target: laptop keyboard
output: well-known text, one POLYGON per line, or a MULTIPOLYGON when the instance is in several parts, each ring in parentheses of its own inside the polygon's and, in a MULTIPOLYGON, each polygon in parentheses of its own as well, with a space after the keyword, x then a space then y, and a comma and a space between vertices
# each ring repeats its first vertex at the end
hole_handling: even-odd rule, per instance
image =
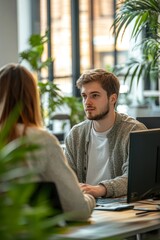
POLYGON ((127 198, 125 195, 124 197, 116 198, 97 198, 96 201, 96 205, 101 205, 106 204, 115 203, 118 202, 116 203, 121 202, 119 203, 123 202, 126 203, 127 198))
POLYGON ((112 211, 117 211, 133 209, 134 205, 132 204, 130 204, 126 203, 127 197, 122 197, 118 198, 97 198, 96 201, 96 207, 94 208, 95 210, 112 211))

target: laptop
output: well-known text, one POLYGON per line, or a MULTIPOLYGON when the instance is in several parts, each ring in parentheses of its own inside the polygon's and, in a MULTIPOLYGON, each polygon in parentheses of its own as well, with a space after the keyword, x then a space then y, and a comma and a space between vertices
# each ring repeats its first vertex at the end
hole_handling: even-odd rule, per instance
POLYGON ((33 184, 33 190, 29 198, 29 204, 32 206, 36 206, 45 204, 49 205, 49 207, 53 210, 51 214, 52 216, 63 213, 63 211, 59 196, 57 188, 55 183, 53 182, 34 182, 36 183, 31 183, 29 184, 33 184))

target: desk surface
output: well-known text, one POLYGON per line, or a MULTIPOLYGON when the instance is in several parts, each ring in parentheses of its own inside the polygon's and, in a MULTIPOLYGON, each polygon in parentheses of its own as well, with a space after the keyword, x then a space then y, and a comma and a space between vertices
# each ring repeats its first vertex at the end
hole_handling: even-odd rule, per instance
MULTIPOLYGON (((104 211, 94 210, 88 224, 79 226, 68 227, 63 230, 63 234, 57 235, 55 239, 70 239, 81 240, 83 239, 88 240, 93 239, 97 240, 104 239, 113 239, 117 237, 126 237, 133 236, 139 234, 148 232, 153 230, 160 229, 160 212, 151 212, 146 214, 136 215, 137 210, 113 211, 104 211)), ((134 205, 137 207, 142 207, 153 208, 153 205, 148 205, 137 203, 134 205)))

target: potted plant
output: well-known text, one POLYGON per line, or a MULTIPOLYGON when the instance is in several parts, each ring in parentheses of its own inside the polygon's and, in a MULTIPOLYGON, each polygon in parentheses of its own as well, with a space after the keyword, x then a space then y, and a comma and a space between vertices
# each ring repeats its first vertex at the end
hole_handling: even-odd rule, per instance
MULTIPOLYGON (((42 114, 45 126, 50 129, 52 124, 50 124, 52 118, 56 109, 59 108, 66 106, 69 108, 69 115, 70 127, 84 119, 84 113, 82 104, 79 98, 72 96, 64 97, 62 92, 61 91, 57 86, 57 85, 50 81, 47 80, 49 79, 42 80, 41 75, 41 71, 45 68, 47 68, 51 63, 52 65, 53 59, 51 58, 47 58, 46 60, 42 61, 42 56, 44 52, 45 47, 44 46, 48 41, 48 32, 46 32, 44 36, 40 36, 39 34, 35 34, 31 35, 29 39, 28 38, 29 47, 28 49, 24 51, 19 54, 21 63, 24 59, 30 65, 32 69, 36 74, 38 87, 40 88, 41 102, 42 114)), ((62 129, 63 131, 64 126, 63 124, 62 129)))
POLYGON ((115 71, 117 74, 123 74, 125 80, 130 78, 130 89, 132 88, 132 84, 136 81, 138 85, 139 79, 143 79, 145 85, 147 81, 151 84, 151 81, 155 81, 157 85, 160 75, 160 67, 159 69, 160 61, 160 24, 159 20, 160 12, 160 4, 159 0, 126 0, 121 2, 117 5, 116 16, 114 22, 112 26, 114 28, 114 32, 117 39, 122 33, 122 39, 125 32, 128 28, 132 29, 131 32, 131 39, 135 39, 135 45, 133 51, 137 50, 137 48, 141 50, 141 56, 135 57, 130 58, 126 64, 122 66, 115 66, 115 71), (142 35, 142 40, 136 44, 137 39, 142 35))
POLYGON ((36 75, 38 87, 40 88, 41 102, 42 115, 44 122, 44 123, 47 127, 49 121, 50 120, 48 120, 57 107, 62 104, 62 95, 59 88, 52 82, 48 81, 48 79, 46 79, 42 80, 41 75, 41 71, 45 68, 46 68, 52 63, 53 59, 51 58, 47 58, 46 60, 42 61, 42 56, 44 52, 45 47, 44 46, 48 41, 48 33, 47 31, 43 37, 38 34, 31 35, 29 39, 28 38, 29 47, 28 49, 24 51, 19 54, 20 58, 20 62, 24 61, 28 62, 30 66, 36 75))

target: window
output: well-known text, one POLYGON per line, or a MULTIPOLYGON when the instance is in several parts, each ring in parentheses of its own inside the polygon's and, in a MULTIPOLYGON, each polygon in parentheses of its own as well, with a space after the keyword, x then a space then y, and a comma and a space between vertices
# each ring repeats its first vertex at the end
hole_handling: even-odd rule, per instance
MULTIPOLYGON (((79 34, 80 62, 78 59, 74 59, 80 66, 80 72, 90 68, 99 67, 107 69, 111 69, 115 63, 121 63, 125 62, 128 56, 129 42, 127 34, 123 41, 119 40, 115 46, 115 37, 112 33, 111 27, 114 18, 115 4, 116 0, 79 0, 79 12, 76 16, 79 22, 79 34)), ((71 15, 71 0, 51 0, 50 3, 51 41, 51 54, 54 59, 53 68, 54 81, 64 93, 64 95, 68 95, 72 94, 72 60, 72 38, 76 33, 72 32, 71 15)), ((40 0, 40 11, 41 33, 43 35, 48 28, 47 0, 40 0)), ((43 71, 43 76, 46 77, 47 73, 43 71)), ((46 49, 46 55, 48 50, 46 49)))

